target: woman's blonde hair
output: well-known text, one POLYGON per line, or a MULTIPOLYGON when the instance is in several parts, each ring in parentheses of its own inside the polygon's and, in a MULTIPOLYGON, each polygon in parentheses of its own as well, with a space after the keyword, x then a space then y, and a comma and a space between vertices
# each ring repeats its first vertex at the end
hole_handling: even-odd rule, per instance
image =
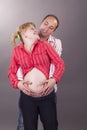
POLYGON ((16 46, 17 45, 16 40, 16 39, 20 39, 18 40, 22 41, 21 33, 22 31, 26 31, 28 27, 32 26, 36 27, 34 23, 32 22, 29 22, 25 23, 21 25, 17 28, 16 32, 12 34, 11 38, 11 42, 13 46, 16 46))

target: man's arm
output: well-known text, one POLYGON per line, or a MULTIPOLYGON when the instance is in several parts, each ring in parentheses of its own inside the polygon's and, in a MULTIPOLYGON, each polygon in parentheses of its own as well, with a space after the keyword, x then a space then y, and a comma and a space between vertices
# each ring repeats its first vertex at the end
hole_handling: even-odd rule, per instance
MULTIPOLYGON (((52 41, 51 41, 52 43, 50 43, 53 47, 55 49, 59 56, 61 56, 62 53, 62 43, 60 39, 57 39, 53 37, 51 38, 52 41), (53 42, 52 42, 53 41, 53 42)), ((55 66, 53 64, 50 65, 50 72, 49 72, 49 77, 52 77, 53 74, 55 70, 55 66)))

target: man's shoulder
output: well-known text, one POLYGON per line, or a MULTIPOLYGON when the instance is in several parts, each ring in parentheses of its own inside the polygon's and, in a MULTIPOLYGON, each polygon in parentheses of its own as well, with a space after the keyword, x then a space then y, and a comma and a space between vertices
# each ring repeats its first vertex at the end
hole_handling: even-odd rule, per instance
POLYGON ((50 34, 48 41, 48 42, 53 43, 59 43, 57 42, 61 43, 61 40, 60 39, 55 37, 51 35, 50 34))
POLYGON ((54 48, 58 47, 58 48, 62 46, 62 43, 60 39, 53 37, 55 36, 50 35, 49 39, 48 40, 49 43, 53 46, 54 46, 54 48))

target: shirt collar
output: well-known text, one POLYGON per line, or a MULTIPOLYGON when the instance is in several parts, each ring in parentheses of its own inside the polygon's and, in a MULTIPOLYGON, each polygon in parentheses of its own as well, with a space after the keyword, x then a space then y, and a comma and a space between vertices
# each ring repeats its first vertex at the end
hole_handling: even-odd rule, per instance
POLYGON ((53 42, 53 37, 54 36, 50 35, 48 41, 49 42, 53 42))
MULTIPOLYGON (((24 43, 22 43, 24 42, 20 43, 19 47, 24 49, 24 43)), ((39 39, 37 42, 36 40, 34 47, 39 43, 39 39)))

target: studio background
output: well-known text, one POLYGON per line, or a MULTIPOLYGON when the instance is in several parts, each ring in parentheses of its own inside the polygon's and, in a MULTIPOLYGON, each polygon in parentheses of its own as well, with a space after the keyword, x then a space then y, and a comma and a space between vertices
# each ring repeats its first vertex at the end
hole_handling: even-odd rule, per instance
MULTIPOLYGON (((36 23, 36 24, 39 29, 40 22, 45 15, 50 14, 54 14, 59 18, 60 24, 59 28, 58 28, 54 34, 54 36, 61 39, 63 46, 63 52, 62 56, 65 62, 66 66, 66 70, 63 76, 61 81, 58 85, 59 88, 57 94, 57 106, 58 114, 59 126, 59 130, 87 130, 87 85, 86 81, 87 77, 87 53, 86 55, 87 49, 87 1, 85 0, 0 0, 0 130, 16 130, 18 114, 18 106, 19 92, 17 89, 13 89, 10 85, 7 75, 12 47, 10 43, 10 38, 11 34, 15 31, 16 27, 23 23, 28 21, 32 21, 36 23)), ((42 130, 42 125, 40 121, 39 122, 39 130, 42 130)))

